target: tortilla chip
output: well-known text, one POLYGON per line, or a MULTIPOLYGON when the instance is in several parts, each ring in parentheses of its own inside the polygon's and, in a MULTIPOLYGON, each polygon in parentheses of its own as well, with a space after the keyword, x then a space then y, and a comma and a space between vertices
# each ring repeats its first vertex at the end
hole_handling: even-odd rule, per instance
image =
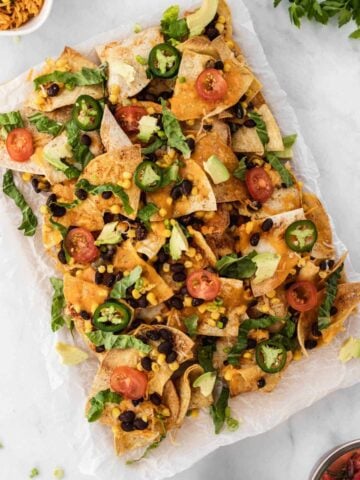
MULTIPOLYGON (((232 174, 237 167, 239 162, 236 156, 230 147, 223 143, 221 139, 217 133, 211 132, 202 137, 196 144, 196 147, 192 157, 198 164, 201 168, 211 155, 215 155, 224 164, 231 174, 232 174)), ((225 182, 216 185, 210 180, 216 199, 218 203, 224 202, 241 201, 245 200, 248 196, 247 190, 243 181, 239 180, 231 175, 230 179, 225 182)))
POLYGON ((215 234, 219 234, 223 235, 225 231, 230 225, 230 215, 226 205, 222 204, 219 204, 216 212, 209 215, 210 218, 203 218, 204 224, 201 228, 201 233, 204 235, 215 234))
MULTIPOLYGON (((69 90, 64 87, 59 93, 59 94, 53 97, 47 97, 43 99, 44 103, 39 102, 39 92, 37 91, 32 92, 25 104, 35 110, 39 110, 45 112, 49 112, 60 108, 66 106, 74 104, 77 98, 81 95, 89 95, 96 99, 99 99, 103 97, 103 85, 91 85, 89 86, 76 86, 73 90, 69 90)), ((98 66, 89 60, 75 50, 69 47, 65 47, 65 49, 57 60, 49 67, 49 65, 45 65, 44 71, 37 76, 54 72, 56 70, 63 70, 65 66, 68 72, 79 72, 84 67, 93 69, 98 66)))
MULTIPOLYGON (((118 184, 118 182, 123 180, 123 173, 127 172, 133 175, 137 167, 141 162, 141 148, 138 144, 129 147, 125 147, 120 150, 112 151, 97 157, 90 161, 84 170, 79 180, 84 179, 88 180, 92 185, 101 185, 107 183, 118 184)), ((129 202, 133 210, 132 214, 127 214, 124 209, 121 201, 118 197, 114 195, 109 199, 103 199, 101 195, 92 196, 94 202, 100 211, 109 210, 112 205, 119 205, 121 208, 121 212, 124 216, 135 219, 139 204, 141 191, 133 182, 131 187, 125 191, 129 198, 129 202)))
POLYGON ((160 221, 166 218, 175 218, 190 214, 199 211, 216 211, 216 199, 210 183, 205 172, 191 159, 185 160, 185 166, 180 169, 180 176, 184 179, 189 179, 197 189, 196 193, 192 193, 187 197, 183 196, 178 200, 173 202, 171 206, 167 205, 166 199, 171 196, 172 184, 158 191, 147 194, 147 203, 153 203, 160 208, 166 209, 167 213, 165 218, 157 214, 152 217, 152 221, 160 221))
POLYGON ((195 83, 198 76, 206 67, 207 62, 214 59, 212 56, 196 53, 190 50, 185 50, 183 54, 178 75, 178 78, 184 77, 186 81, 181 83, 178 79, 175 86, 174 94, 170 101, 172 113, 180 120, 189 120, 198 118, 214 112, 218 113, 236 104, 249 87, 253 78, 252 74, 244 67, 239 66, 234 60, 229 60, 230 71, 224 73, 224 77, 227 81, 228 87, 226 94, 222 100, 214 102, 210 101, 206 101, 200 98, 196 90, 195 83))
POLYGON ((165 385, 163 390, 162 399, 162 403, 169 408, 170 413, 170 417, 166 418, 166 427, 168 431, 176 426, 180 410, 180 400, 176 390, 173 382, 170 379, 165 385))
POLYGON ((261 209, 255 212, 252 212, 246 208, 243 209, 241 213, 248 216, 251 214, 252 218, 257 220, 266 218, 270 216, 279 214, 283 212, 287 212, 298 209, 302 207, 301 194, 300 188, 297 184, 293 186, 288 188, 281 188, 275 189, 270 199, 263 203, 261 209))
POLYGON ((254 76, 253 80, 250 86, 245 95, 246 95, 246 103, 249 104, 256 96, 261 91, 262 87, 262 85, 260 81, 254 76))
POLYGON ((200 252, 203 258, 206 259, 206 264, 211 266, 214 267, 216 263, 217 259, 214 253, 209 246, 206 241, 203 235, 198 231, 189 226, 188 229, 189 233, 192 235, 194 243, 200 250, 200 252))
POLYGON ((163 42, 163 37, 158 27, 152 27, 135 34, 131 35, 120 42, 114 42, 101 46, 96 47, 97 53, 102 62, 108 62, 109 74, 107 85, 110 92, 113 86, 120 86, 119 98, 123 99, 134 96, 146 87, 151 82, 146 73, 147 65, 143 65, 136 60, 137 55, 148 60, 150 51, 154 46, 163 42), (122 74, 121 65, 124 65, 129 72, 129 78, 122 74))
POLYGON ((120 150, 124 147, 127 147, 132 145, 131 141, 126 134, 122 129, 111 112, 107 105, 105 105, 102 121, 100 129, 100 134, 102 142, 107 153, 114 150, 120 150))
POLYGON ((149 284, 154 285, 151 291, 153 292, 159 304, 167 300, 173 296, 173 291, 162 279, 157 273, 153 267, 146 262, 140 257, 138 255, 130 240, 127 240, 120 245, 113 260, 113 265, 121 271, 131 271, 137 266, 142 266, 142 276, 148 280, 149 284))
POLYGON ((195 36, 190 38, 177 46, 178 50, 183 53, 187 50, 200 54, 207 55, 211 57, 217 57, 218 53, 216 45, 205 36, 195 36))
POLYGON ((333 247, 332 231, 329 218, 324 207, 318 198, 313 193, 304 192, 303 197, 304 209, 306 218, 313 221, 317 227, 318 235, 317 241, 313 247, 310 255, 317 259, 333 258, 335 254, 334 245, 333 247))
POLYGON ((104 286, 99 286, 94 283, 91 283, 69 274, 64 274, 64 296, 67 303, 71 305, 77 310, 84 310, 88 312, 92 312, 101 304, 105 301, 108 295, 109 289, 104 286))
POLYGON ((135 242, 135 249, 137 252, 145 255, 151 260, 154 258, 165 243, 167 238, 167 233, 168 231, 163 222, 151 222, 151 230, 147 234, 146 239, 135 242))

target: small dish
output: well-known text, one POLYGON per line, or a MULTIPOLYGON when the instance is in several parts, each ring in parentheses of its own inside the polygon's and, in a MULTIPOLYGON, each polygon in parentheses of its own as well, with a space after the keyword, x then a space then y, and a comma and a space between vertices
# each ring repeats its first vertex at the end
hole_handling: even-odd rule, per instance
POLYGON ((19 28, 8 30, 0 30, 0 36, 21 36, 26 35, 32 33, 40 28, 47 19, 51 11, 53 4, 53 0, 45 0, 41 10, 38 15, 34 17, 19 28))
POLYGON ((349 453, 360 449, 360 439, 356 439, 346 443, 334 448, 329 451, 320 459, 318 464, 314 468, 310 475, 309 480, 322 480, 323 476, 330 467, 339 459, 343 456, 349 453))

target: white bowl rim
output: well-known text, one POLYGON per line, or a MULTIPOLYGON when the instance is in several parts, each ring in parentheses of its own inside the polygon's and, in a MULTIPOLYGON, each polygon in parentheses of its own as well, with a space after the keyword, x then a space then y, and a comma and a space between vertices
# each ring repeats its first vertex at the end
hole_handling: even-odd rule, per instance
POLYGON ((49 16, 53 5, 53 0, 44 0, 44 3, 39 15, 33 18, 22 26, 16 29, 6 30, 0 30, 0 36, 21 36, 26 35, 32 33, 41 27, 46 20, 49 16))

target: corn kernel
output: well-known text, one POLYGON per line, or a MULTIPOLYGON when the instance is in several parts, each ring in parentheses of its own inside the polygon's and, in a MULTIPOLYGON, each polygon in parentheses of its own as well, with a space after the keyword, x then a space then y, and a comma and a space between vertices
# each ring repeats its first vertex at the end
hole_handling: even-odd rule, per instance
POLYGON ((210 316, 211 316, 211 319, 215 320, 219 320, 220 316, 220 313, 218 312, 212 312, 210 316))
POLYGON ((266 171, 270 171, 271 169, 271 165, 269 163, 265 163, 264 168, 266 171))
POLYGON ((98 306, 99 305, 95 303, 93 304, 92 304, 90 309, 91 313, 94 313, 96 310, 98 306))
POLYGON ((223 33, 224 29, 224 24, 219 22, 218 21, 215 25, 216 31, 217 29, 220 34, 223 33))
POLYGON ((230 64, 226 62, 224 66, 224 72, 229 72, 231 69, 231 64, 230 64))
POLYGON ((276 297, 271 300, 271 304, 275 305, 276 304, 280 303, 280 299, 276 297))
POLYGON ((299 260, 297 265, 300 267, 301 267, 305 266, 306 262, 305 258, 300 258, 300 260, 299 260))
POLYGON ((243 358, 248 359, 252 359, 252 354, 249 352, 247 352, 243 354, 243 358))
POLYGON ((250 234, 252 231, 254 227, 254 223, 251 221, 246 223, 245 228, 246 233, 250 234))
POLYGON ((98 267, 98 272, 101 273, 105 273, 106 269, 107 268, 103 265, 102 265, 98 267))
POLYGON ((25 182, 29 182, 31 180, 32 176, 30 173, 24 172, 22 175, 22 180, 25 182))
POLYGON ((202 256, 200 253, 196 253, 195 258, 196 261, 198 261, 202 260, 203 257, 202 256))
POLYGON ((74 305, 73 306, 74 310, 78 313, 80 313, 81 309, 80 305, 76 304, 74 305))
POLYGON ((124 173, 123 171, 122 177, 125 179, 129 179, 129 181, 132 177, 132 174, 130 172, 126 171, 124 173))
POLYGON ((157 363, 160 365, 164 364, 166 360, 166 358, 165 354, 159 354, 159 355, 157 359, 157 363))
POLYGON ((134 238, 136 237, 136 233, 135 230, 128 230, 127 233, 128 238, 134 238))
POLYGON ((184 301, 184 306, 187 307, 191 307, 192 305, 192 298, 188 296, 185 296, 184 301))
POLYGON ((80 270, 77 270, 75 275, 77 276, 75 277, 80 277, 82 274, 82 270, 78 269, 80 270))
POLYGON ((211 327, 216 327, 216 321, 212 319, 208 319, 207 322, 207 324, 211 327))
POLYGON ((166 209, 162 208, 159 210, 159 215, 162 217, 164 217, 168 214, 167 213, 166 209))
MULTIPOLYGON (((242 307, 237 308, 237 313, 240 315, 244 314, 246 312, 247 308, 245 305, 240 306, 242 307)), ((220 310, 221 312, 221 309, 220 310)))
POLYGON ((229 48, 231 49, 235 48, 233 47, 235 46, 233 41, 232 40, 228 40, 226 43, 229 48))
POLYGON ((176 371, 179 367, 179 365, 177 361, 171 363, 170 362, 169 367, 171 371, 176 371))
POLYGON ((206 312, 208 305, 205 303, 204 303, 198 307, 199 312, 202 314, 206 312))
POLYGON ((167 197, 166 200, 166 204, 169 206, 171 206, 173 202, 173 199, 171 197, 167 197))
POLYGON ((186 123, 188 126, 194 126, 195 122, 194 120, 187 120, 186 123))
POLYGON ((231 381, 232 375, 232 370, 230 369, 226 371, 224 375, 224 379, 227 381, 231 381))
POLYGON ((119 417, 120 413, 120 409, 116 407, 115 406, 112 410, 112 417, 116 419, 117 418, 119 417))
POLYGON ((193 187, 191 191, 191 195, 196 196, 194 195, 198 195, 198 189, 197 187, 193 187))
POLYGON ((110 94, 109 99, 109 100, 112 104, 116 104, 118 99, 118 96, 113 94, 110 94))
POLYGON ((135 300, 140 299, 141 295, 141 294, 137 289, 133 289, 132 294, 132 296, 135 300))
POLYGON ((301 350, 297 350, 294 352, 293 359, 296 361, 300 360, 302 358, 302 354, 301 350))
POLYGON ((155 109, 153 107, 149 107, 147 108, 147 112, 150 116, 151 115, 155 114, 155 109))
POLYGON ((116 214, 120 214, 121 210, 120 206, 118 205, 112 205, 110 208, 111 213, 116 214))
POLYGON ((268 313, 269 311, 269 306, 267 305, 263 305, 257 308, 259 309, 259 310, 264 313, 268 313))
POLYGON ((151 367, 153 372, 158 372, 160 368, 158 364, 154 362, 152 363, 152 367, 151 367))
POLYGON ((195 248, 191 247, 187 250, 186 255, 191 258, 195 257, 196 253, 196 252, 195 248))
POLYGON ((168 417, 171 415, 169 408, 165 407, 164 407, 161 412, 163 416, 168 417))
POLYGON ((176 221, 173 219, 170 220, 170 225, 175 226, 176 225, 176 221))
POLYGON ((272 298, 274 298, 276 294, 275 290, 272 290, 268 292, 267 291, 266 296, 271 299, 272 298))
POLYGON ((319 274, 320 278, 324 279, 325 277, 326 279, 327 273, 323 271, 322 271, 320 271, 319 274))
POLYGON ((48 211, 48 209, 46 205, 42 205, 40 208, 40 212, 43 214, 46 214, 48 211))
POLYGON ((195 418, 198 417, 199 413, 199 409, 195 408, 191 410, 191 417, 195 418))
POLYGON ((109 273, 113 273, 114 269, 114 266, 110 264, 111 265, 107 265, 107 272, 109 273))
POLYGON ((110 94, 118 95, 120 92, 120 86, 116 84, 112 84, 114 85, 111 85, 109 90, 110 92, 110 94))
POLYGON ((129 276, 130 272, 126 270, 126 271, 123 272, 123 275, 124 277, 129 276))
POLYGON ((222 15, 220 15, 217 20, 217 22, 222 23, 220 24, 225 24, 226 22, 226 18, 222 15))
POLYGON ((92 326, 91 322, 84 322, 84 332, 87 333, 91 332, 93 327, 92 326))
POLYGON ((162 268, 165 273, 169 273, 170 271, 170 265, 168 263, 164 263, 162 268))
POLYGON ((192 267, 193 265, 194 264, 190 261, 185 261, 184 265, 186 269, 188 269, 192 267))
POLYGON ((122 184, 123 188, 126 190, 131 188, 132 184, 131 180, 127 179, 123 181, 122 184))
POLYGON ((148 420, 148 416, 144 414, 139 417, 145 422, 149 421, 148 420))
POLYGON ((170 238, 171 236, 171 230, 167 229, 163 232, 165 233, 163 234, 165 238, 170 238))
POLYGON ((210 220, 214 217, 215 213, 214 211, 209 211, 211 212, 206 212, 204 216, 205 221, 206 220, 210 220))
POLYGON ((149 292, 146 297, 147 301, 152 305, 157 305, 158 302, 157 301, 155 294, 153 292, 149 292))
POLYGON ((296 269, 291 269, 289 273, 292 275, 295 275, 296 273, 296 269))
POLYGON ((172 159, 174 159, 176 155, 176 151, 174 149, 170 148, 168 152, 169 157, 172 159))

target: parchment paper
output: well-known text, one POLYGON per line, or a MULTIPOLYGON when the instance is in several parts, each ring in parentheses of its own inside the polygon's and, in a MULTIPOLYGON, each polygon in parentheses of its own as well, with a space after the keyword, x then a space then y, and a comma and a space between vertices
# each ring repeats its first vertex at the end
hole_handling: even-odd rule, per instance
MULTIPOLYGON (((57 340, 74 342, 69 332, 61 332, 55 335, 50 330, 50 312, 51 290, 48 278, 54 275, 59 276, 54 270, 41 244, 40 227, 34 238, 25 238, 19 232, 16 245, 7 246, 26 256, 34 273, 34 289, 31 298, 24 299, 31 310, 35 304, 37 315, 33 338, 22 341, 35 341, 44 355, 53 394, 48 400, 54 416, 59 426, 71 422, 74 434, 70 441, 79 460, 79 468, 81 472, 94 475, 100 480, 117 480, 133 477, 137 480, 159 480, 173 475, 187 468, 217 448, 269 430, 298 411, 310 405, 334 390, 347 387, 360 380, 360 362, 355 360, 343 365, 337 359, 339 347, 348 335, 360 336, 359 314, 352 316, 347 322, 346 331, 329 346, 310 353, 310 357, 291 364, 275 391, 269 394, 255 393, 246 394, 231 400, 231 408, 235 416, 243 421, 238 431, 214 435, 212 422, 207 412, 201 412, 197 419, 187 418, 182 428, 174 435, 170 436, 144 460, 132 466, 126 466, 123 458, 117 458, 112 451, 112 432, 102 425, 88 424, 82 412, 86 396, 97 367, 97 361, 94 357, 80 366, 69 368, 60 365, 54 346, 57 340), (83 400, 83 404, 74 403, 80 396, 83 400)), ((284 134, 299 133, 295 148, 294 162, 296 173, 307 188, 321 197, 317 183, 319 172, 315 162, 301 135, 296 117, 267 62, 246 8, 241 0, 228 0, 233 14, 235 35, 251 66, 264 85, 264 93, 284 134)), ((169 5, 169 0, 157 0, 155 4, 146 0, 126 0, 121 2, 124 22, 117 29, 100 35, 78 46, 79 50, 95 58, 93 47, 98 44, 124 37, 132 32, 135 23, 140 23, 144 27, 158 23, 162 13, 169 5)), ((31 87, 26 81, 26 73, 0 88, 0 111, 4 112, 18 107, 31 87)), ((0 214, 10 216, 15 229, 19 222, 19 212, 10 200, 1 193, 0 214)), ((41 195, 35 196, 29 184, 22 188, 31 205, 36 209, 45 200, 41 195)), ((346 264, 349 281, 360 281, 360 275, 354 271, 348 258, 346 264)), ((199 4, 192 0, 178 0, 181 7, 185 9, 199 4)), ((335 234, 336 247, 339 254, 347 250, 335 234)), ((85 346, 77 335, 75 341, 78 346, 85 346)), ((6 232, 0 243, 6 248, 6 232)), ((7 277, 11 278, 11 270, 7 264, 7 277)), ((0 258, 0 265, 6 265, 6 259, 0 258)))

